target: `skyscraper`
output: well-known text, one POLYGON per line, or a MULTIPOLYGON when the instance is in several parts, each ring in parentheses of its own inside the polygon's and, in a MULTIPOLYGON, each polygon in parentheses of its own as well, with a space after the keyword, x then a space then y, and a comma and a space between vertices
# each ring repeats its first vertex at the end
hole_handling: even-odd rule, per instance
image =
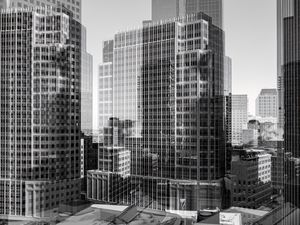
POLYGON ((284 18, 290 17, 294 15, 294 0, 277 0, 277 78, 278 100, 278 125, 280 129, 284 130, 284 119, 285 121, 284 114, 284 76, 283 72, 284 56, 284 18))
POLYGON ((0 213, 2 217, 15 219, 27 217, 33 217, 38 218, 51 216, 51 210, 62 204, 68 204, 78 199, 80 190, 80 65, 81 25, 63 10, 55 12, 49 8, 23 9, 10 9, 0 12, 1 23, 0 27, 1 49, 8 49, 0 52, 1 84, 1 102, 0 107, 1 115, 1 133, 0 158, 1 162, 0 185, 0 213))
POLYGON ((224 60, 224 86, 225 106, 225 116, 226 136, 226 141, 227 143, 231 143, 232 141, 232 61, 230 57, 226 56, 224 60))
MULTIPOLYGON (((299 27, 300 21, 300 0, 293 0, 292 15, 284 18, 283 19, 283 40, 281 49, 283 49, 282 60, 283 64, 282 69, 283 78, 284 100, 285 123, 284 125, 285 151, 288 152, 295 161, 299 161, 300 155, 300 148, 299 150, 300 142, 300 97, 299 99, 300 83, 299 75, 300 71, 300 66, 299 62, 300 58, 300 31, 299 27)), ((287 179, 285 183, 286 184, 285 193, 286 200, 291 202, 298 207, 300 206, 300 195, 299 191, 300 181, 295 167, 287 163, 286 168, 287 173, 286 175, 287 179)), ((279 8, 278 11, 285 10, 284 8, 279 8)), ((278 7, 283 7, 282 5, 278 5, 278 7)), ((299 217, 298 222, 299 224, 299 217)))
MULTIPOLYGON (((82 76, 81 81, 81 93, 82 91, 81 102, 82 107, 81 114, 81 119, 82 121, 81 126, 81 130, 86 134, 90 134, 93 127, 93 109, 92 105, 93 91, 93 81, 92 83, 93 75, 93 59, 92 55, 87 52, 86 45, 86 38, 87 34, 86 29, 82 24, 81 32, 82 30, 81 39, 81 56, 82 60, 81 71, 82 76)), ((50 7, 56 8, 60 11, 60 7, 64 7, 72 13, 74 19, 80 22, 81 20, 81 13, 82 9, 81 4, 81 0, 55 0, 51 1, 47 0, 32 0, 28 1, 20 0, 8 0, 6 1, 2 0, 2 1, 7 3, 2 6, 5 8, 15 8, 44 7, 50 7)), ((1 7, 1 1, 0 2, 0 9, 1 7)))
POLYGON ((278 94, 277 89, 262 89, 256 100, 256 116, 265 117, 272 117, 277 118, 278 116, 278 94))
POLYGON ((87 34, 86 29, 83 25, 82 27, 81 42, 81 60, 82 64, 81 65, 81 131, 87 135, 91 135, 93 128, 93 56, 87 52, 86 46, 87 40, 86 36, 87 34))
POLYGON ((19 8, 38 7, 42 7, 51 6, 59 9, 62 6, 66 7, 66 9, 70 10, 73 14, 73 18, 78 21, 80 22, 81 20, 81 8, 82 10, 81 4, 81 0, 71 0, 73 1, 67 0, 51 0, 53 1, 47 0, 27 0, 29 1, 23 0, 0 0, 0 5, 1 7, 1 2, 7 3, 3 5, 5 6, 3 7, 19 8))
POLYGON ((223 29, 223 0, 152 0, 152 20, 155 21, 165 20, 168 19, 197 13, 202 12, 206 14, 212 18, 212 23, 218 27, 223 29))
POLYGON ((235 145, 241 145, 242 143, 242 130, 247 127, 248 117, 248 99, 247 95, 232 95, 232 144, 235 145))
MULTIPOLYGON (((195 210, 197 209, 222 207, 222 179, 225 173, 225 153, 224 98, 224 62, 223 31, 212 24, 211 18, 204 14, 200 13, 166 22, 145 24, 143 28, 124 32, 120 32, 115 35, 111 46, 107 41, 104 49, 106 53, 104 59, 109 59, 111 49, 113 53, 112 66, 109 70, 112 75, 112 83, 103 82, 101 92, 108 90, 112 87, 112 117, 108 123, 108 129, 104 128, 104 135, 103 142, 105 147, 106 136, 113 137, 109 148, 105 148, 109 155, 127 154, 128 149, 131 157, 125 163, 131 167, 129 176, 112 169, 108 171, 99 166, 98 171, 89 171, 88 184, 88 197, 93 200, 107 201, 102 193, 94 189, 105 184, 105 190, 116 190, 111 194, 113 203, 120 203, 134 204, 162 210, 169 209, 195 210)), ((101 65, 100 70, 102 75, 108 65, 101 65)))

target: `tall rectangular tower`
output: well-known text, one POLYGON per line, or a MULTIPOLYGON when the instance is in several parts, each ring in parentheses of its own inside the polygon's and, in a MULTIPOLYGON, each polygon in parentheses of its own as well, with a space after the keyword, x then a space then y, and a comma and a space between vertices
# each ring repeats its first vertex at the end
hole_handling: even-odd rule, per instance
MULTIPOLYGON (((81 10, 82 12, 81 0, 71 0, 73 1, 67 0, 55 0, 49 1, 51 0, 32 0, 28 1, 20 0, 2 0, 7 2, 6 7, 17 8, 39 7, 42 7, 51 6, 58 9, 62 6, 69 10, 73 13, 73 18, 78 21, 80 22, 81 20, 81 10)), ((1 0, 0 2, 1 5, 1 0)))
MULTIPOLYGON (((300 71, 300 27, 299 29, 300 21, 300 0, 293 0, 292 15, 287 17, 283 18, 283 30, 282 28, 283 36, 281 49, 283 50, 282 66, 284 102, 284 126, 285 150, 287 154, 290 154, 291 158, 287 159, 286 168, 286 172, 285 193, 286 201, 291 202, 298 207, 300 206, 300 193, 299 191, 300 181, 298 173, 298 165, 294 166, 292 162, 295 161, 295 162, 299 161, 300 155, 300 148, 299 150, 300 142, 300 103, 299 99, 300 85, 300 81, 299 77, 300 71)), ((294 223, 296 224, 300 222, 298 217, 294 223)), ((285 8, 279 8, 278 11, 283 10, 285 8)))
MULTIPOLYGON (((97 171, 90 171, 88 179, 88 195, 90 199, 118 203, 134 204, 162 210, 167 209, 195 210, 197 209, 222 207, 222 199, 221 194, 222 182, 225 172, 225 153, 224 100, 224 60, 223 31, 212 24, 211 18, 204 14, 200 13, 189 16, 158 23, 145 24, 144 28, 117 33, 114 37, 113 46, 106 42, 105 49, 105 60, 112 61, 104 63, 100 68, 102 78, 106 77, 111 79, 112 118, 109 127, 104 129, 103 144, 109 155, 131 153, 126 165, 130 165, 130 171, 127 177, 119 172, 105 169, 101 166, 97 171), (100 185, 105 185, 106 190, 111 190, 109 200, 96 187, 100 185), (106 143, 109 137, 114 137, 107 148, 106 143)), ((106 99, 106 91, 104 82, 101 92, 106 99)))
POLYGON ((235 145, 241 145, 242 143, 242 130, 247 127, 248 117, 248 99, 247 95, 232 95, 232 144, 235 145))
POLYGON ((1 84, 0 88, 1 102, 0 107, 1 115, 1 133, 0 158, 1 162, 0 185, 0 213, 4 218, 15 219, 27 217, 43 218, 51 216, 51 210, 58 207, 62 204, 68 204, 78 199, 80 190, 80 73, 81 25, 63 11, 55 12, 50 8, 37 8, 35 9, 10 9, 0 12, 0 50, 0 56, 1 84))
POLYGON ((166 20, 172 18, 180 17, 201 12, 206 14, 212 18, 212 23, 218 27, 223 29, 223 0, 152 0, 152 20, 155 21, 166 20))
POLYGON ((283 72, 284 58, 284 19, 288 17, 290 17, 294 15, 294 0, 277 0, 277 78, 278 100, 278 127, 283 130, 284 130, 284 124, 285 120, 284 115, 284 76, 283 72))
MULTIPOLYGON (((82 24, 81 32, 82 30, 81 39, 81 56, 82 60, 81 71, 82 76, 81 87, 82 96, 81 100, 82 108, 81 114, 82 122, 81 130, 86 134, 90 134, 93 128, 93 109, 92 105, 93 93, 93 82, 92 84, 93 76, 93 59, 92 55, 87 52, 86 45, 86 38, 87 34, 86 29, 82 24)), ((73 14, 72 16, 76 21, 81 22, 81 16, 82 6, 81 0, 56 0, 52 1, 46 0, 32 0, 28 1, 20 0, 6 0, 6 8, 19 8, 42 7, 53 7, 54 11, 55 9, 60 10, 61 6, 73 14)))

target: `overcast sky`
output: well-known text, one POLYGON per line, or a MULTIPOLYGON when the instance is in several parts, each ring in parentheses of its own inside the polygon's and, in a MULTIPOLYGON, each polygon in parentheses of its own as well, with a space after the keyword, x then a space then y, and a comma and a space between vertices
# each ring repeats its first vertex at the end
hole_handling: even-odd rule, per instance
MULTIPOLYGON (((248 94, 249 98, 249 110, 253 115, 255 111, 255 100, 257 96, 262 88, 276 88, 276 0, 224 0, 224 27, 226 34, 226 54, 232 58, 233 64, 233 94, 248 94)), ((142 21, 151 18, 151 0, 83 0, 82 22, 87 28, 87 43, 88 51, 94 56, 94 106, 97 107, 98 66, 102 59, 102 41, 112 38, 116 31, 123 30, 140 26, 142 21)), ((97 112, 94 108, 94 124, 97 125, 97 112)))

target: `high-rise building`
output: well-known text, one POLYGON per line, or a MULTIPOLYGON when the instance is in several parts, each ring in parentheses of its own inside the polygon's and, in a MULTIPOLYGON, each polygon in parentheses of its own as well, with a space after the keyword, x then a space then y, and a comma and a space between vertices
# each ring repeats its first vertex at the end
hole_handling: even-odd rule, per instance
POLYGON ((278 116, 278 94, 277 89, 262 89, 256 100, 256 116, 263 117, 261 118, 268 117, 272 117, 277 118, 278 116))
MULTIPOLYGON (((299 150, 300 142, 300 104, 299 100, 300 82, 299 78, 300 68, 300 31, 299 27, 300 21, 300 0, 295 0, 292 2, 288 2, 292 4, 290 14, 283 18, 282 22, 280 17, 279 19, 282 23, 283 40, 280 47, 283 51, 281 60, 282 64, 283 85, 284 101, 284 131, 285 151, 290 154, 294 161, 298 164, 300 156, 300 148, 299 150)), ((299 194, 300 181, 297 169, 292 163, 286 163, 286 171, 285 192, 286 201, 290 202, 299 207, 300 205, 300 192, 299 194)), ((287 5, 283 5, 278 4, 278 11, 285 11, 287 10, 283 7, 287 5)), ((300 220, 298 217, 297 224, 300 220)))
POLYGON ((242 142, 244 146, 251 147, 257 147, 258 145, 259 131, 255 129, 251 129, 247 128, 249 129, 243 129, 242 132, 242 142))
POLYGON ((98 94, 99 98, 98 109, 98 129, 100 142, 103 143, 104 132, 104 128, 108 126, 109 119, 113 117, 113 83, 113 58, 114 40, 103 41, 103 62, 99 66, 99 87, 98 94))
POLYGON ((277 78, 278 100, 278 125, 280 129, 284 130, 284 76, 283 72, 284 58, 284 18, 290 17, 294 15, 294 1, 296 0, 277 0, 277 78))
POLYGON ((0 18, 1 22, 0 29, 0 48, 8 51, 0 51, 1 85, 1 102, 0 106, 1 116, 1 133, 0 158, 1 162, 0 185, 0 213, 4 218, 15 219, 27 217, 33 217, 38 218, 51 216, 51 210, 58 207, 62 204, 68 204, 78 199, 80 191, 80 73, 81 25, 76 21, 63 9, 59 12, 54 12, 51 7, 30 9, 11 9, 0 11, 0 18))
POLYGON ((231 163, 232 142, 232 61, 230 57, 226 56, 224 59, 224 90, 225 118, 224 123, 225 121, 226 144, 226 171, 230 171, 231 163))
POLYGON ((81 20, 81 8, 82 10, 81 4, 81 0, 71 0, 73 1, 67 0, 19 0, 0 0, 0 8, 2 2, 3 6, 3 7, 18 8, 38 7, 44 7, 51 6, 59 9, 62 6, 69 10, 74 14, 72 15, 74 19, 80 22, 81 20))
POLYGON ((235 145, 241 145, 242 143, 242 130, 247 127, 248 119, 248 99, 247 95, 232 95, 232 144, 235 145))
POLYGON ((226 136, 226 141, 227 143, 231 143, 232 141, 232 62, 231 58, 226 56, 224 60, 224 86, 225 106, 225 116, 226 136))
POLYGON ((223 29, 223 0, 152 0, 152 20, 155 21, 166 20, 172 18, 185 16, 190 14, 194 14, 199 12, 203 12, 212 18, 212 23, 218 27, 223 29))
MULTIPOLYGON (((112 114, 109 122, 105 122, 109 114, 100 115, 104 122, 98 125, 103 129, 103 142, 105 151, 110 155, 116 155, 111 159, 116 161, 119 155, 125 155, 130 151, 130 157, 126 162, 130 167, 129 176, 122 174, 108 166, 106 171, 100 165, 97 171, 89 171, 88 184, 88 197, 92 200, 108 201, 100 192, 95 190, 100 184, 105 185, 106 190, 116 190, 108 202, 132 204, 163 210, 168 209, 197 210, 195 209, 222 207, 222 188, 225 171, 225 152, 224 97, 224 62, 223 31, 212 24, 211 18, 204 14, 200 13, 194 15, 162 22, 145 24, 143 28, 124 32, 120 32, 115 35, 113 42, 108 41, 104 46, 106 61, 100 67, 100 78, 102 82, 99 92, 101 100, 99 104, 106 104, 101 98, 111 101, 106 103, 112 106, 112 114), (116 121, 115 125, 106 127, 111 121, 116 121), (109 137, 113 137, 111 141, 105 146, 109 137), (105 82, 105 77, 112 82, 105 82), (110 92, 109 98, 104 97, 110 92)), ((99 162, 104 161, 99 158, 99 162)))
MULTIPOLYGON (((92 55, 87 52, 86 45, 86 28, 82 25, 81 32, 82 30, 81 39, 81 64, 82 62, 81 69, 81 94, 82 92, 81 101, 82 108, 81 113, 81 130, 86 134, 90 133, 93 128, 93 109, 92 105, 93 91, 93 59, 92 55)), ((74 19, 80 22, 81 20, 81 11, 82 9, 81 4, 81 0, 33 0, 2 0, 2 2, 7 2, 4 5, 5 8, 19 8, 42 7, 50 7, 57 8, 59 11, 62 6, 66 8, 72 15, 74 19)), ((1 7, 1 0, 0 2, 0 9, 1 7)))
POLYGON ((82 61, 81 68, 81 122, 81 131, 86 134, 89 135, 93 129, 93 56, 87 52, 86 45, 87 40, 86 37, 86 29, 83 25, 82 27, 81 42, 81 63, 82 61))

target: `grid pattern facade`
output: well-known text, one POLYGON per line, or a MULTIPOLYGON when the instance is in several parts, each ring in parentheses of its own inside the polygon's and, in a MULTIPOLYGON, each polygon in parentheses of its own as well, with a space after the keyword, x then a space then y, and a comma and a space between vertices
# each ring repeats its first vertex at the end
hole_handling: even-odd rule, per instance
POLYGON ((200 12, 202 12, 208 15, 212 18, 212 23, 218 27, 221 28, 223 28, 223 0, 185 0, 186 2, 186 15, 195 13, 200 12))
POLYGON ((216 26, 222 29, 223 27, 223 0, 152 0, 152 21, 159 21, 174 18, 181 16, 185 17, 184 16, 201 12, 206 14, 212 18, 212 23, 216 26))
POLYGON ((81 59, 82 63, 81 72, 82 76, 81 77, 81 128, 82 132, 86 133, 90 133, 93 128, 93 56, 85 51, 81 51, 81 59))
POLYGON ((1 23, 0 27, 1 59, 1 102, 0 106, 1 116, 1 156, 0 187, 1 191, 0 202, 0 214, 8 216, 47 217, 50 210, 62 204, 67 204, 78 198, 80 182, 80 25, 64 13, 54 13, 50 10, 41 9, 32 10, 22 9, 7 10, 0 13, 1 23))
POLYGON ((284 18, 290 17, 294 15, 294 0, 277 0, 277 78, 278 100, 278 122, 279 128, 284 129, 284 119, 285 121, 284 114, 284 76, 283 72, 284 58, 284 18))
POLYGON ((62 5, 72 12, 74 14, 73 16, 77 21, 81 21, 81 0, 8 0, 6 6, 6 7, 19 8, 38 7, 47 7, 51 6, 56 7, 59 9, 62 5))
MULTIPOLYGON (((299 43, 300 31, 299 27, 300 21, 300 0, 293 0, 293 13, 291 17, 287 17, 283 19, 283 71, 284 93, 284 101, 285 123, 284 125, 285 151, 289 153, 296 163, 299 161, 300 153, 299 147, 300 143, 300 115, 299 113, 300 109, 299 92, 300 83, 299 76, 300 66, 299 62, 300 56, 300 41, 299 43)), ((285 193, 286 201, 291 202, 298 207, 300 206, 300 197, 299 188, 300 184, 298 172, 298 168, 291 163, 287 162, 285 166, 287 179, 285 182, 285 193)), ((299 217, 295 223, 299 221, 299 217)))
POLYGON ((232 144, 234 145, 238 145, 242 144, 242 130, 247 127, 248 119, 248 99, 247 95, 232 95, 232 144))
POLYGON ((232 142, 232 61, 230 57, 226 56, 224 60, 224 92, 225 102, 224 100, 225 106, 225 117, 226 135, 226 143, 231 144, 232 142))
MULTIPOLYGON (((88 198, 98 200, 98 196, 104 196, 97 190, 93 190, 101 183, 110 194, 114 191, 115 197, 110 199, 120 204, 133 204, 156 209, 184 209, 189 210, 203 208, 221 207, 221 180, 225 172, 225 146, 223 69, 224 71, 223 36, 223 31, 212 25, 210 17, 200 13, 184 18, 167 22, 149 24, 140 29, 115 34, 113 48, 112 95, 112 117, 111 121, 115 121, 118 128, 113 128, 109 136, 104 125, 103 144, 112 137, 111 145, 115 148, 130 150, 130 176, 121 178, 113 170, 105 171, 99 166, 98 170, 89 172, 88 185, 88 198)), ((107 57, 111 49, 107 44, 107 57)), ((103 157, 98 157, 101 163, 103 157)), ((101 72, 104 65, 100 65, 101 72)))
POLYGON ((244 153, 240 153, 241 155, 237 157, 233 156, 232 167, 233 182, 232 193, 232 206, 248 208, 257 208, 263 204, 270 201, 272 191, 271 186, 271 155, 262 151, 248 151, 244 153))
POLYGON ((278 116, 278 93, 276 89, 262 89, 260 94, 259 95, 256 100, 256 116, 265 117, 272 117, 277 118, 278 116))
POLYGON ((112 87, 113 79, 112 81, 113 73, 113 68, 112 63, 105 63, 99 66, 99 106, 98 129, 100 133, 99 138, 100 138, 100 142, 103 142, 104 127, 108 127, 108 121, 112 116, 112 98, 113 94, 112 91, 112 87))

